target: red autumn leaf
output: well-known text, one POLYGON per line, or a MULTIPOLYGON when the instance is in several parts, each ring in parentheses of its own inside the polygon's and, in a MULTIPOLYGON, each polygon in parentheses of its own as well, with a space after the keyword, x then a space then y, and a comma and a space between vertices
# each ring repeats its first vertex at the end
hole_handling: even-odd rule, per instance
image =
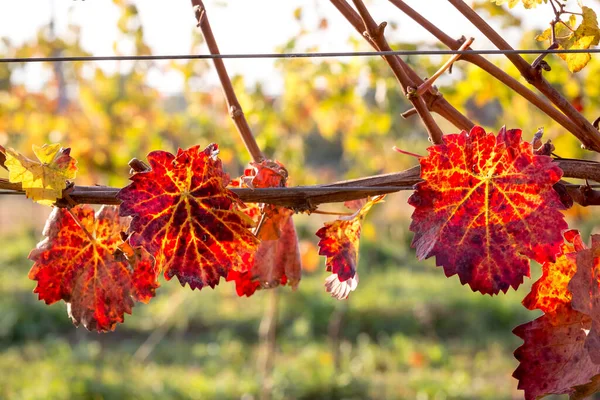
POLYGON ((261 286, 260 282, 252 277, 252 274, 250 270, 242 271, 244 272, 232 270, 228 274, 226 279, 228 282, 235 281, 236 288, 236 292, 240 297, 245 296, 249 297, 255 293, 261 286))
POLYGON ((247 271, 242 272, 232 271, 227 275, 227 281, 234 281, 236 284, 236 291, 239 296, 251 296, 257 290, 261 288, 272 288, 282 285, 290 284, 295 290, 301 278, 301 261, 296 231, 290 215, 281 229, 280 238, 273 240, 262 240, 254 257, 254 262, 251 268, 247 271))
POLYGON ((349 216, 343 216, 332 222, 327 222, 315 233, 320 239, 318 244, 319 248, 319 254, 327 257, 326 262, 327 271, 332 272, 331 276, 326 279, 326 289, 334 297, 341 299, 347 298, 350 292, 356 289, 358 282, 357 267, 359 243, 362 221, 373 205, 381 201, 386 196, 377 196, 370 199, 359 209, 353 214, 349 216))
POLYGON ((444 143, 430 147, 428 156, 420 159, 422 182, 418 184, 408 202, 415 207, 410 228, 415 234, 412 244, 420 260, 435 256, 437 265, 442 266, 447 276, 458 275, 462 284, 468 283, 473 290, 486 294, 496 294, 511 287, 516 289, 530 273, 529 258, 542 263, 554 260, 562 241, 561 232, 568 227, 559 210, 564 208, 552 186, 561 179, 562 172, 550 157, 533 154, 531 144, 521 141, 521 130, 501 130, 497 137, 484 131, 482 127, 475 127, 469 132, 444 136, 444 143))
POLYGON ((104 207, 95 215, 91 206, 75 207, 71 211, 92 236, 93 241, 66 210, 57 208, 51 214, 44 229, 45 239, 30 253, 29 258, 35 262, 29 274, 29 278, 38 282, 34 292, 39 294, 39 298, 49 305, 63 299, 68 305, 68 312, 75 325, 83 324, 85 328, 101 332, 113 330, 118 322, 123 322, 125 313, 131 313, 135 301, 147 302, 153 297, 158 286, 156 270, 153 257, 141 248, 133 248, 121 240, 120 233, 127 228, 127 219, 118 217, 117 207, 104 207))
POLYGON ((585 341, 585 347, 588 351, 593 362, 600 364, 600 235, 592 235, 592 248, 578 251, 574 256, 577 267, 576 272, 570 282, 568 287, 572 294, 572 300, 571 304, 573 309, 589 316, 592 321, 592 327, 585 341))
POLYGON ((561 246, 561 250, 554 263, 546 262, 542 265, 542 276, 533 284, 530 292, 523 301, 524 306, 530 310, 539 309, 547 313, 553 313, 559 305, 567 305, 571 303, 572 294, 568 289, 568 285, 577 270, 575 259, 572 255, 577 252, 585 248, 578 230, 569 230, 564 233, 565 241, 561 246))
POLYGON ((293 211, 288 210, 288 217, 284 219, 279 227, 280 235, 278 239, 271 240, 267 239, 263 239, 255 256, 255 262, 251 270, 253 275, 257 277, 263 287, 271 287, 288 284, 295 290, 301 278, 301 259, 297 236, 292 217, 293 211))
POLYGON ((182 285, 189 284, 192 289, 208 286, 213 287, 219 283, 220 278, 232 270, 246 271, 259 242, 249 229, 254 224, 246 215, 233 207, 239 200, 235 194, 226 188, 229 178, 223 171, 221 161, 217 158, 218 148, 214 143, 203 150, 197 145, 185 150, 179 149, 177 155, 162 151, 151 152, 147 157, 151 170, 134 174, 131 178, 132 183, 120 191, 117 197, 122 200, 121 216, 133 216, 130 228, 132 245, 143 245, 154 255, 167 280, 176 275, 182 285))
POLYGON ((367 202, 367 198, 363 198, 361 199, 351 200, 344 202, 344 206, 352 210, 358 210, 364 206, 367 202))
POLYGON ((513 333, 525 341, 515 352, 515 357, 521 362, 513 375, 519 382, 518 388, 525 391, 525 400, 533 400, 549 394, 569 394, 571 399, 582 399, 597 391, 600 371, 600 365, 594 363, 585 348, 586 332, 591 326, 591 321, 589 317, 572 309, 569 305, 560 304, 554 313, 546 314, 532 321, 517 327, 513 333))
POLYGON ((261 162, 254 162, 250 163, 250 167, 245 169, 244 176, 240 178, 247 187, 252 188, 284 187, 286 186, 288 175, 287 171, 283 165, 279 161, 264 160, 261 162))
MULTIPOLYGON (((301 277, 301 262, 297 236, 292 217, 293 211, 285 208, 264 204, 246 207, 242 210, 256 221, 259 227, 258 237, 261 241, 257 251, 251 262, 252 267, 247 271, 240 273, 231 271, 226 280, 236 282, 236 290, 239 296, 251 296, 257 290, 261 288, 270 288, 288 284, 295 289, 301 277)), ((283 165, 275 161, 266 160, 259 163, 251 163, 251 167, 246 169, 243 177, 236 180, 239 187, 261 188, 272 187, 285 187, 288 175, 283 165)))
POLYGON ((597 350, 599 345, 598 330, 599 280, 600 264, 597 256, 598 236, 593 236, 593 249, 586 249, 577 230, 565 231, 565 241, 555 263, 544 263, 542 276, 533 286, 523 303, 528 308, 533 309, 537 308, 545 312, 544 316, 515 329, 514 333, 526 341, 514 354, 521 363, 513 375, 520 381, 519 388, 524 389, 527 399, 533 399, 548 394, 570 394, 571 398, 584 398, 600 389, 600 355, 597 350))

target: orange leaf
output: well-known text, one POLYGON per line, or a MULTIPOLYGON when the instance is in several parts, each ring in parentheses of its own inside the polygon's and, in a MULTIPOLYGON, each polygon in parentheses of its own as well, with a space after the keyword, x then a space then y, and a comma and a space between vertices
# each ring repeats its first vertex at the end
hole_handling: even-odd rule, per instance
POLYGON ((351 216, 343 216, 332 222, 326 222, 324 226, 315 233, 320 239, 318 244, 319 248, 319 254, 327 256, 326 263, 327 271, 332 272, 332 276, 328 277, 325 284, 328 292, 334 297, 341 299, 347 298, 350 292, 355 290, 358 284, 357 265, 360 234, 362 221, 373 205, 383 200, 384 196, 377 196, 370 199, 351 216))
MULTIPOLYGON (((261 288, 270 288, 288 284, 295 290, 301 278, 301 262, 297 236, 292 217, 293 211, 285 208, 264 204, 257 206, 251 206, 242 210, 255 220, 259 225, 258 239, 262 240, 251 262, 252 267, 246 272, 230 272, 226 280, 236 282, 236 290, 239 296, 251 296, 257 290, 261 288)), ((235 181, 241 187, 259 188, 274 187, 285 187, 288 175, 283 165, 277 161, 265 160, 259 163, 250 163, 250 167, 245 170, 244 175, 235 181)))
POLYGON ((301 278, 301 261, 297 235, 291 216, 293 211, 287 210, 289 214, 282 223, 282 225, 279 229, 280 233, 280 238, 272 240, 266 239, 262 241, 255 256, 255 262, 252 268, 253 277, 257 278, 263 287, 270 287, 288 284, 295 290, 301 278))
POLYGON ((539 309, 547 313, 553 313, 559 305, 566 305, 570 304, 572 296, 567 286, 575 274, 577 268, 573 254, 585 248, 578 230, 569 230, 564 233, 565 241, 561 246, 561 251, 557 255, 555 263, 545 262, 542 266, 542 275, 532 286, 530 293, 524 298, 523 303, 525 307, 531 310, 535 309, 539 309))
POLYGON ((120 233, 127 228, 127 219, 119 218, 117 208, 105 206, 94 216, 94 210, 88 206, 74 208, 71 210, 94 239, 93 241, 66 210, 56 208, 50 216, 44 229, 45 239, 30 253, 29 258, 35 262, 29 274, 29 278, 38 282, 34 292, 39 294, 39 299, 51 304, 63 299, 68 305, 68 312, 75 325, 83 324, 85 328, 101 332, 113 330, 118 322, 123 322, 125 313, 131 313, 135 301, 147 302, 153 297, 158 286, 156 270, 153 257, 141 248, 133 248, 128 244, 121 243, 120 233))
POLYGON ((279 161, 264 160, 261 162, 251 162, 250 167, 245 169, 244 175, 241 179, 247 187, 254 188, 285 187, 287 182, 288 176, 287 170, 285 168, 279 161))
POLYGON ((135 174, 130 178, 133 182, 119 192, 118 197, 122 201, 121 216, 133 216, 130 228, 132 244, 145 246, 155 257, 167 280, 176 275, 182 285, 189 284, 192 289, 208 286, 213 287, 218 284, 221 276, 225 277, 230 270, 246 271, 250 261, 257 248, 258 241, 249 229, 254 224, 246 215, 233 207, 239 200, 235 194, 226 188, 229 178, 223 171, 221 161, 217 158, 218 148, 214 143, 203 150, 197 145, 185 150, 179 149, 177 155, 162 151, 151 152, 147 158, 152 170, 135 174))
POLYGON ((254 279, 250 270, 244 271, 239 271, 231 270, 228 274, 226 278, 227 282, 235 281, 236 288, 236 292, 239 297, 245 296, 250 297, 262 286, 258 280, 254 279))
POLYGON ((430 147, 428 156, 420 159, 422 182, 418 184, 408 202, 415 207, 410 228, 415 234, 412 244, 420 260, 436 255, 436 263, 443 267, 447 276, 458 275, 462 284, 468 283, 473 290, 486 294, 496 294, 511 287, 516 289, 530 273, 529 258, 541 263, 554 261, 562 242, 561 230, 568 227, 559 209, 565 209, 553 187, 562 177, 562 172, 549 156, 533 154, 531 144, 521 141, 521 130, 501 130, 497 137, 484 131, 482 127, 475 127, 469 132, 444 136, 444 143, 430 147))

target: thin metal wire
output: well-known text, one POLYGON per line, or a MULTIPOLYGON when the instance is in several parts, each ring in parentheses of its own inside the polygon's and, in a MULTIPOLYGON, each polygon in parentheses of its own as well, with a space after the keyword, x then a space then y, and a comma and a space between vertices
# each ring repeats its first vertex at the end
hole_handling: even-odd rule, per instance
POLYGON ((302 58, 327 58, 387 56, 391 55, 404 56, 459 55, 497 55, 520 54, 563 54, 600 53, 600 48, 592 49, 518 49, 504 50, 492 49, 470 50, 406 50, 384 51, 344 52, 309 52, 287 53, 250 53, 228 54, 197 54, 161 55, 91 56, 38 57, 18 57, 0 58, 0 63, 20 63, 98 61, 137 61, 160 60, 185 60, 208 59, 279 59, 302 58))

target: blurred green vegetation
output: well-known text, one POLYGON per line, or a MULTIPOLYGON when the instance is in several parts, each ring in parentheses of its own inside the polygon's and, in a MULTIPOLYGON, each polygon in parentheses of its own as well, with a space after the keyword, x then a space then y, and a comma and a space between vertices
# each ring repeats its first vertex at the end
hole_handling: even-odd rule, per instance
MULTIPOLYGON (((365 240, 362 250, 360 286, 346 303, 333 300, 323 290, 323 272, 306 274, 297 292, 280 287, 280 310, 272 387, 272 399, 364 399, 510 399, 516 396, 516 382, 509 376, 516 365, 511 353, 520 341, 509 332, 516 325, 536 315, 520 306, 521 292, 492 298, 473 293, 429 263, 417 263, 410 252, 390 243, 388 247, 365 240), (331 333, 331 318, 342 315, 339 336, 331 333)), ((11 245, 0 254, 0 399, 187 399, 258 398, 261 389, 259 361, 261 354, 257 332, 269 292, 260 292, 250 299, 236 297, 233 284, 223 282, 214 290, 191 291, 180 287, 176 281, 164 282, 150 305, 137 305, 132 315, 112 333, 101 335, 73 327, 67 316, 64 303, 47 306, 30 293, 35 284, 26 278, 30 262, 25 257, 38 240, 39 232, 11 233, 11 245), (147 347, 154 331, 164 333, 156 343, 147 347)))

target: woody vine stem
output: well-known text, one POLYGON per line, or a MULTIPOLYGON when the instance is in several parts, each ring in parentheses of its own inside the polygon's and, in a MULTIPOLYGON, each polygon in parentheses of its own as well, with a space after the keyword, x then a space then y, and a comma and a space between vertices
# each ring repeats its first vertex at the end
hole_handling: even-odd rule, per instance
MULTIPOLYGON (((301 211, 314 211, 319 204, 339 202, 412 189, 420 180, 419 166, 404 171, 314 186, 256 189, 231 188, 242 201, 273 204, 301 211)), ((600 151, 600 132, 586 119, 543 77, 539 61, 534 67, 516 53, 506 55, 529 83, 539 90, 544 97, 539 96, 480 55, 468 54, 459 58, 476 65, 523 97, 578 138, 588 150, 600 151)), ((432 143, 441 143, 443 134, 430 112, 437 113, 461 130, 470 130, 475 124, 444 99, 430 81, 421 79, 415 71, 398 56, 388 55, 383 57, 395 75, 403 92, 413 105, 412 109, 402 115, 408 116, 418 114, 425 127, 432 143)), ((329 0, 342 15, 365 39, 374 49, 384 51, 392 50, 384 36, 385 22, 377 24, 362 0, 353 0, 356 10, 345 0, 329 0)), ((253 161, 262 161, 264 157, 257 144, 235 93, 223 61, 219 59, 213 59, 226 99, 229 113, 253 161)), ((67 207, 74 204, 120 204, 119 200, 115 197, 120 188, 100 186, 73 186, 66 189, 57 206, 67 207)), ((388 0, 395 6, 451 49, 468 48, 470 43, 463 38, 456 41, 401 0, 388 0)), ((566 177, 600 182, 600 163, 593 161, 557 158, 557 162, 566 177)), ((500 50, 511 50, 511 46, 462 0, 447 0, 482 32, 500 50)), ((191 0, 198 25, 202 31, 212 55, 220 53, 209 23, 205 7, 201 0, 191 0)), ((565 183, 565 188, 574 201, 584 206, 600 204, 600 193, 587 184, 578 185, 565 183)), ((11 183, 4 179, 0 179, 0 194, 24 194, 20 184, 11 183)), ((134 168, 140 161, 133 159, 131 164, 134 168)), ((447 63, 436 76, 451 64, 447 63)), ((0 165, 4 166, 4 159, 0 159, 0 165)))

